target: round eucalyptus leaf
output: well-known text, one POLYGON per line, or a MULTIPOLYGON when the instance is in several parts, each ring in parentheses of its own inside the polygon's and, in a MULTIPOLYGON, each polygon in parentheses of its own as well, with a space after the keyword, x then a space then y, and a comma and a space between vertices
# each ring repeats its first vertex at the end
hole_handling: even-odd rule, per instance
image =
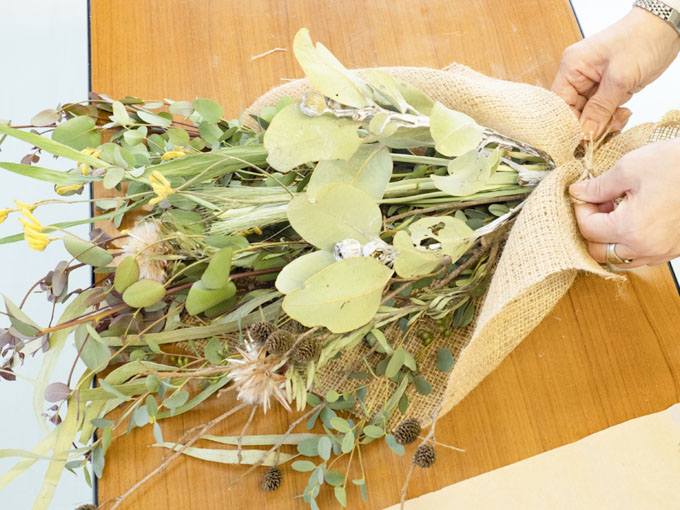
POLYGON ((64 246, 69 253, 80 262, 95 267, 106 266, 113 260, 113 256, 105 250, 91 243, 71 238, 66 238, 64 241, 64 246))
POLYGON ((140 272, 138 264, 134 256, 128 256, 117 267, 114 278, 114 288, 117 292, 122 293, 131 285, 139 280, 140 272))
POLYGON ((441 253, 433 251, 425 251, 416 249, 412 242, 408 233, 404 231, 398 231, 393 240, 393 246, 397 250, 398 254, 394 264, 395 271, 401 278, 411 278, 427 274, 433 271, 439 264, 444 257, 441 253))
POLYGON ((304 287, 304 282, 313 275, 322 269, 336 262, 335 258, 332 253, 324 250, 320 250, 312 253, 309 253, 295 259, 284 267, 277 277, 275 284, 276 288, 285 295, 296 289, 304 287))
POLYGON ((32 125, 37 126, 47 126, 56 123, 59 119, 59 114, 56 109, 51 108, 42 111, 35 115, 30 121, 32 125))
POLYGON ((335 333, 347 332, 362 326, 372 319, 378 309, 383 290, 393 272, 384 265, 371 257, 357 257, 342 260, 328 266, 306 280, 303 288, 295 289, 284 298, 283 309, 291 317, 308 327, 323 326, 335 333))
POLYGON ((226 247, 215 253, 211 258, 208 266, 201 277, 202 284, 208 289, 214 290, 223 288, 228 285, 233 251, 231 247, 226 247))
POLYGON ((436 102, 432 110, 430 118, 430 131, 436 147, 437 151, 446 156, 459 156, 471 150, 475 149, 482 139, 483 128, 476 123, 472 118, 460 112, 454 111, 444 106, 443 104, 436 102))
POLYGON ((56 141, 80 151, 89 147, 98 147, 101 143, 101 135, 95 125, 95 120, 90 117, 83 116, 79 116, 68 120, 56 127, 52 134, 52 139, 56 141))
POLYGON ((186 311, 192 315, 197 315, 211 308, 232 297, 236 292, 236 288, 233 282, 228 282, 225 287, 217 289, 209 289, 201 281, 197 281, 192 286, 188 294, 186 302, 186 311))
POLYGON ((104 177, 103 181, 103 185, 105 189, 111 189, 117 186, 121 182, 125 175, 125 171, 122 168, 115 166, 108 168, 104 177))
POLYGON ((207 99, 197 99, 193 101, 193 107, 203 118, 206 122, 214 124, 220 120, 224 112, 221 106, 213 100, 207 99))
POLYGON ((147 307, 157 303, 165 297, 166 291, 165 287, 158 281, 150 279, 143 279, 132 284, 123 292, 123 301, 131 307, 138 308, 147 307))

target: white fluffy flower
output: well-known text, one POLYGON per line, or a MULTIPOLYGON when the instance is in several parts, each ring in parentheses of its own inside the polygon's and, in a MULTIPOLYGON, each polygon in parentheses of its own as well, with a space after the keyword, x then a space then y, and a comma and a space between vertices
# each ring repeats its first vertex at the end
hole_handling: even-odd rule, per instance
POLYGON ((152 279, 164 283, 166 279, 165 266, 165 261, 160 258, 166 253, 166 248, 161 240, 161 234, 160 229, 156 222, 152 221, 146 221, 138 224, 126 232, 128 236, 115 242, 123 252, 114 259, 113 265, 118 266, 127 256, 135 256, 137 262, 140 270, 140 278, 145 279, 152 279))

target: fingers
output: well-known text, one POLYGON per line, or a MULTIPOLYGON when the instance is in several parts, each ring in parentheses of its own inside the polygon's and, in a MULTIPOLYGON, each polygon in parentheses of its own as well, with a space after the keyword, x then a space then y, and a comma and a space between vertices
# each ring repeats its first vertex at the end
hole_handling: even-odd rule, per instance
MULTIPOLYGON (((634 253, 631 248, 624 243, 616 243, 615 248, 615 252, 622 260, 631 260, 631 262, 627 264, 616 264, 616 266, 625 269, 631 269, 642 266, 663 263, 655 260, 649 257, 642 257, 636 258, 634 253)), ((588 250, 593 259, 602 264, 607 263, 606 256, 607 243, 588 242, 588 250)))
POLYGON ((627 173, 623 169, 623 165, 618 164, 609 171, 596 178, 577 182, 571 185, 569 189, 570 194, 575 198, 593 204, 599 204, 615 200, 629 191, 634 187, 634 183, 627 177, 627 173))
POLYGON ((576 204, 574 207, 577 222, 583 236, 590 241, 600 243, 606 243, 613 242, 619 237, 619 230, 615 220, 617 220, 613 212, 601 212, 599 204, 586 203, 584 204, 576 204))
POLYGON ((617 132, 622 131, 625 126, 630 118, 632 114, 631 110, 627 108, 618 108, 615 112, 610 123, 609 132, 617 132))
POLYGON ((586 137, 590 139, 597 139, 602 135, 612 120, 614 115, 618 108, 632 97, 632 95, 623 83, 614 80, 605 75, 602 82, 595 93, 588 100, 582 111, 581 122, 586 137))

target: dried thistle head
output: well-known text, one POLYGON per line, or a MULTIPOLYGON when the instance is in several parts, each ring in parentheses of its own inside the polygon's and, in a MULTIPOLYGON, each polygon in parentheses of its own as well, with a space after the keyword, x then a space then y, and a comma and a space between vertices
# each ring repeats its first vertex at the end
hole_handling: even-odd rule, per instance
POLYGON ((261 483, 261 487, 263 491, 267 492, 271 492, 275 491, 280 487, 282 480, 282 473, 280 469, 276 466, 272 466, 267 469, 261 483))
POLYGON ((277 372, 286 362, 281 357, 276 355, 268 356, 265 347, 246 351, 236 347, 236 351, 240 354, 242 358, 232 358, 228 360, 231 367, 230 376, 237 389, 237 398, 252 405, 262 405, 265 413, 270 406, 271 397, 276 398, 287 410, 292 411, 285 396, 285 376, 277 372))
POLYGON ((141 279, 152 279, 164 283, 166 279, 165 266, 165 261, 159 258, 166 253, 167 249, 162 239, 160 228, 156 222, 152 221, 145 221, 137 224, 131 229, 127 231, 127 237, 116 241, 115 244, 122 249, 122 253, 113 259, 112 265, 117 266, 128 256, 134 256, 139 266, 141 279))

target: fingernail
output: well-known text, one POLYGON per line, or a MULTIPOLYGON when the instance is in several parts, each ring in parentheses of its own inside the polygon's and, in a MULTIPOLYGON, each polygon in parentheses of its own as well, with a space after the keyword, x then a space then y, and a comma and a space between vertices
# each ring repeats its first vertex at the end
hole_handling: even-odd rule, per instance
POLYGON ((583 124, 582 128, 585 136, 585 140, 594 140, 596 135, 598 131, 598 125, 595 121, 591 120, 586 120, 583 124))
POLYGON ((585 190, 586 183, 582 181, 580 181, 573 184, 569 187, 569 193, 573 196, 577 198, 581 197, 583 193, 585 190))

